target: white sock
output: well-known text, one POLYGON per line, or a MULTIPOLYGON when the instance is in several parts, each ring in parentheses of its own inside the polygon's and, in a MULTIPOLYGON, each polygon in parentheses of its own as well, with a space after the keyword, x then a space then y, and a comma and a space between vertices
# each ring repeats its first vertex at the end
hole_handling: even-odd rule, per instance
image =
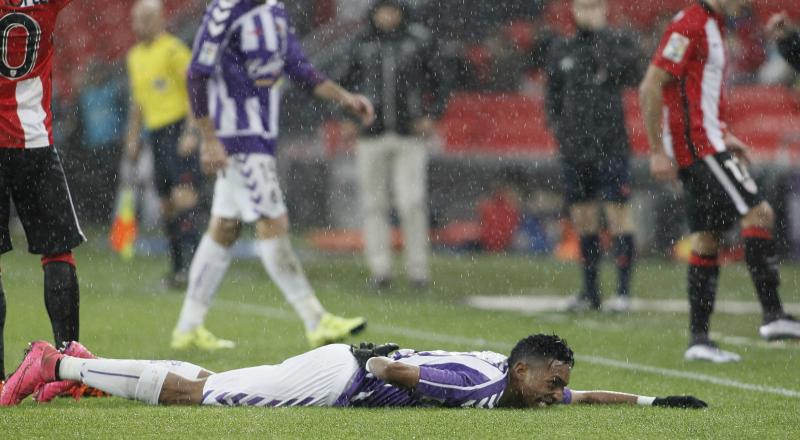
POLYGON ((196 379, 204 369, 191 363, 174 361, 126 360, 104 359, 85 359, 66 356, 59 362, 59 378, 63 380, 75 380, 118 397, 140 400, 152 404, 157 404, 164 381, 168 373, 173 373, 189 379, 196 379))
POLYGON ((210 236, 204 235, 194 255, 189 272, 189 283, 186 295, 180 315, 176 330, 183 333, 189 332, 202 325, 221 282, 231 263, 231 254, 230 249, 223 246, 214 241, 210 236))
POLYGON ((315 329, 319 321, 325 313, 325 310, 316 297, 292 248, 288 236, 284 235, 276 238, 257 241, 257 248, 264 267, 272 279, 303 321, 307 330, 315 329))

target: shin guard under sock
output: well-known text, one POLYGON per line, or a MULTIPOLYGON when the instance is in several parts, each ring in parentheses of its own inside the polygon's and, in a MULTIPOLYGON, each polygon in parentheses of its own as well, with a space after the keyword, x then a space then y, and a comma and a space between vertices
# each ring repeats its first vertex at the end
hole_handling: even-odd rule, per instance
POLYGON ((44 285, 45 305, 50 318, 56 346, 60 347, 67 342, 79 340, 79 307, 80 297, 78 281, 74 262, 70 253, 68 258, 43 257, 44 285))
POLYGON ((689 263, 688 274, 688 289, 690 308, 690 327, 692 342, 705 342, 709 340, 710 317, 713 311, 719 275, 719 268, 717 256, 702 256, 692 252, 689 263))
POLYGON ((598 235, 585 235, 580 237, 580 243, 583 266, 583 282, 584 287, 583 294, 593 305, 600 305, 600 298, 598 282, 598 273, 600 258, 601 257, 600 240, 598 235))
POLYGON ((761 304, 765 323, 781 318, 784 314, 778 289, 780 284, 780 278, 775 248, 775 243, 770 232, 760 228, 747 228, 742 231, 745 247, 745 260, 759 300, 761 304))
POLYGON ((633 235, 628 234, 615 237, 614 242, 614 253, 618 274, 618 295, 623 296, 630 296, 630 283, 633 266, 633 262, 635 251, 635 241, 633 235))

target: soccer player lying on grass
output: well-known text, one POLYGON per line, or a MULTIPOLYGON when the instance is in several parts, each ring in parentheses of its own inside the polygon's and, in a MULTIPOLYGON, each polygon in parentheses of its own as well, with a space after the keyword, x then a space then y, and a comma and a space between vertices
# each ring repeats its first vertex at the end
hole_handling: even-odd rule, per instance
POLYGON ((79 381, 115 396, 156 404, 281 407, 290 406, 376 407, 399 406, 427 406, 493 408, 533 408, 559 404, 637 404, 667 407, 704 408, 706 403, 692 396, 649 397, 606 391, 575 391, 567 388, 574 361, 573 353, 565 341, 554 335, 537 334, 520 340, 508 357, 494 352, 459 352, 399 350, 393 343, 377 346, 363 342, 358 348, 340 344, 328 345, 289 359, 280 364, 213 373, 198 366, 183 362, 98 359, 84 359, 64 355, 46 342, 33 342, 21 365, 10 378, 0 397, 1 405, 16 405, 44 383, 60 380, 79 381))

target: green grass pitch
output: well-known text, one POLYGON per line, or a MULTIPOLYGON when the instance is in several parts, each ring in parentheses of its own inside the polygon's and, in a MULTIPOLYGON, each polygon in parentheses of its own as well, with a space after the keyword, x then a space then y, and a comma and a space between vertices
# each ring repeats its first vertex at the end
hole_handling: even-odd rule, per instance
MULTIPOLYGON (((578 268, 550 260, 511 256, 438 256, 433 263, 435 286, 423 294, 404 288, 402 283, 380 296, 365 288, 366 272, 358 257, 315 256, 304 259, 305 268, 323 303, 334 313, 367 316, 371 325, 358 340, 393 341, 405 347, 427 349, 508 351, 518 338, 534 332, 555 332, 567 338, 579 356, 570 385, 575 389, 610 389, 650 395, 693 394, 707 400, 712 407, 703 411, 670 410, 640 407, 556 407, 543 410, 487 410, 290 408, 284 409, 151 407, 118 399, 85 399, 78 403, 66 398, 44 406, 28 401, 16 408, 0 409, 0 438, 212 438, 237 437, 300 438, 721 438, 800 438, 800 343, 766 344, 757 340, 758 315, 714 315, 713 330, 727 337, 724 347, 740 352, 745 360, 739 364, 718 366, 683 362, 687 325, 686 313, 635 313, 625 316, 590 314, 578 316, 479 311, 464 304, 468 295, 504 295, 534 292, 568 295, 580 288, 578 268)), ((104 357, 188 360, 216 371, 276 362, 307 349, 301 325, 256 261, 235 261, 206 324, 213 332, 238 341, 237 350, 213 353, 171 351, 167 344, 182 301, 182 293, 164 291, 159 281, 167 266, 165 258, 141 256, 126 264, 103 249, 100 237, 76 250, 82 291, 82 341, 94 352, 104 357)), ((52 337, 43 304, 39 260, 20 249, 2 257, 3 280, 7 293, 6 370, 15 368, 27 341, 52 337)), ((634 283, 635 295, 648 298, 685 298, 685 266, 653 259, 639 264, 634 283)), ((756 300, 744 266, 724 267, 719 299, 756 300)), ((800 266, 782 265, 784 301, 800 303, 800 266)), ((607 293, 613 289, 614 270, 607 264, 603 275, 607 293)), ((17 240, 17 247, 24 249, 24 240, 17 240)))

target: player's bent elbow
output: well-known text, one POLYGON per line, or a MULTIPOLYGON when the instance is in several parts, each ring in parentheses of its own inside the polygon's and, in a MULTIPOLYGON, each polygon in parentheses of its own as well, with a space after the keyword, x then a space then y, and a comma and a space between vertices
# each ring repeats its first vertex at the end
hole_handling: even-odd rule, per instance
POLYGON ((382 372, 383 374, 378 376, 384 380, 392 384, 407 388, 413 388, 417 386, 419 382, 419 367, 399 362, 390 362, 385 365, 382 372))

